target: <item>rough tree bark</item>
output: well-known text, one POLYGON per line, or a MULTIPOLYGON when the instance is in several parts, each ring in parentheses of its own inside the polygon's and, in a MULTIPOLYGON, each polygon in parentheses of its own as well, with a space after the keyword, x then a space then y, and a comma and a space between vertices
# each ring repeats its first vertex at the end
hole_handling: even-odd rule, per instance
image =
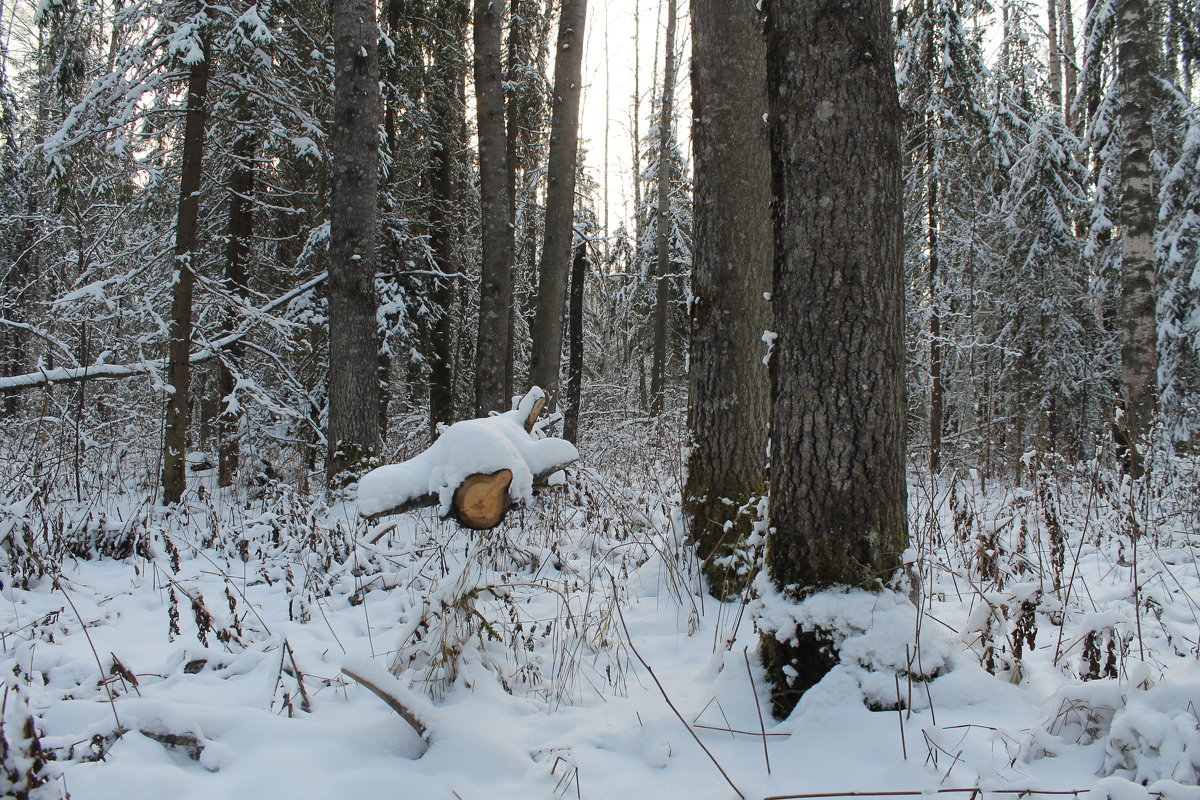
POLYGON ((202 57, 189 67, 179 201, 174 252, 175 274, 172 289, 172 306, 168 336, 169 390, 164 437, 162 485, 164 505, 178 503, 186 487, 186 460, 191 374, 192 300, 195 278, 193 259, 198 243, 199 208, 207 111, 206 107, 210 68, 207 32, 202 32, 200 46, 202 57))
MULTIPOLYGON (((875 587, 897 569, 907 542, 904 467, 904 370, 899 111, 888 0, 812 0, 804 3, 768 2, 766 33, 773 192, 775 344, 771 360, 772 404, 770 521, 765 561, 773 583, 793 598, 834 585, 875 587)), ((773 682, 774 712, 781 717, 835 663, 829 638, 817 632, 765 631, 761 643, 762 659, 773 682)))
POLYGON ((482 256, 478 334, 476 353, 476 414, 481 417, 494 410, 507 411, 512 398, 506 394, 505 376, 509 347, 512 276, 513 236, 505 122, 505 105, 501 59, 502 35, 502 4, 494 0, 475 0, 473 31, 475 47, 474 70, 479 150, 482 256))
POLYGON ((583 370, 583 329, 584 295, 587 264, 587 239, 581 231, 576 234, 571 271, 568 308, 568 351, 567 378, 564 407, 563 438, 578 445, 578 430, 583 370))
POLYGON ((377 262, 376 237, 380 103, 377 29, 374 0, 332 0, 331 10, 335 49, 335 91, 332 133, 332 195, 329 293, 329 415, 327 477, 331 490, 352 479, 378 456, 379 446, 379 417, 380 393, 377 372, 379 343, 376 319, 378 304, 375 280, 377 262))
MULTIPOLYGON (((240 300, 248 295, 248 265, 254 228, 254 199, 256 138, 252 132, 243 131, 234 142, 233 163, 229 179, 229 204, 225 266, 223 289, 240 300)), ((240 460, 240 448, 238 436, 240 413, 230 413, 223 406, 217 414, 216 431, 218 446, 218 486, 231 487, 236 477, 240 460)), ((218 373, 219 402, 223 403, 233 394, 236 384, 236 370, 240 369, 244 347, 240 341, 230 345, 220 363, 218 373)), ((236 325, 236 315, 230 314, 226 326, 231 332, 236 325)), ((248 125, 248 114, 242 120, 248 125)))
POLYGON ((1078 115, 1073 110, 1076 98, 1078 79, 1078 66, 1076 60, 1076 54, 1073 13, 1071 0, 1060 0, 1061 33, 1064 77, 1065 81, 1064 115, 1068 123, 1068 128, 1078 135, 1078 115))
POLYGON ((1052 105, 1054 109, 1061 111, 1063 107, 1062 86, 1062 68, 1061 49, 1059 36, 1057 0, 1047 0, 1047 29, 1049 84, 1052 105))
POLYGON ((744 576, 715 562, 734 551, 750 532, 751 516, 737 510, 766 491, 766 445, 769 416, 769 374, 761 359, 764 349, 762 334, 769 323, 772 249, 769 143, 766 125, 766 59, 755 0, 692 0, 692 39, 693 145, 695 170, 689 413, 692 442, 684 500, 694 539, 714 596, 729 597, 744 587, 744 576))
MULTIPOLYGON (((454 175, 455 150, 465 147, 465 80, 466 74, 465 31, 469 10, 465 0, 449 0, 438 5, 441 12, 439 32, 435 37, 431 71, 433 82, 427 93, 427 102, 436 140, 429 184, 431 188, 430 209, 431 247, 437 269, 448 275, 459 271, 454 264, 453 236, 449 211, 460 200, 454 175)), ((436 439, 438 424, 451 424, 454 420, 453 380, 453 317, 451 313, 455 292, 453 279, 445 278, 437 281, 431 300, 441 314, 434 326, 433 352, 430 365, 429 404, 430 435, 436 439)))
POLYGON ((1119 309, 1121 334, 1122 416, 1116 425, 1117 443, 1124 466, 1135 478, 1143 474, 1143 448, 1157 407, 1156 309, 1154 235, 1157 212, 1157 189, 1152 161, 1153 139, 1151 124, 1161 92, 1156 75, 1159 47, 1149 0, 1117 0, 1116 11, 1118 87, 1118 115, 1123 144, 1120 156, 1121 198, 1117 221, 1121 235, 1121 270, 1122 288, 1119 309))
POLYGON ((563 333, 563 315, 573 230, 577 149, 586 0, 562 0, 555 63, 549 152, 548 157, 545 226, 539 270, 539 285, 534 320, 531 330, 532 347, 529 382, 533 385, 541 387, 553 403, 558 392, 563 333))
POLYGON ((656 294, 653 318, 653 330, 650 413, 657 414, 663 411, 667 354, 667 330, 669 298, 670 248, 670 187, 672 175, 669 166, 669 149, 674 139, 674 112, 673 103, 676 75, 675 46, 676 20, 676 0, 667 0, 666 31, 664 54, 664 78, 660 103, 658 169, 657 177, 655 257, 656 294))
MULTIPOLYGON (((941 470, 942 433, 944 422, 944 386, 942 343, 942 322, 940 301, 939 200, 939 183, 935 160, 935 145, 933 135, 927 135, 926 148, 926 225, 928 256, 928 288, 930 300, 929 339, 930 380, 929 423, 929 470, 935 474, 941 470)), ((936 121, 931 113, 926 116, 927 130, 932 131, 936 121)))

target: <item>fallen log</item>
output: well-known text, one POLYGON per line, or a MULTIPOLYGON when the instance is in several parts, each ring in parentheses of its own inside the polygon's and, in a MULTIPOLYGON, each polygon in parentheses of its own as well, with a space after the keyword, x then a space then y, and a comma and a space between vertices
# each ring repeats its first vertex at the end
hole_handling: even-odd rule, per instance
POLYGON ((510 508, 532 500, 534 486, 544 485, 551 475, 578 459, 578 452, 571 443, 559 438, 544 438, 536 429, 537 418, 545 403, 545 394, 535 386, 506 413, 460 422, 446 428, 430 448, 408 461, 376 468, 360 480, 358 492, 359 515, 371 520, 424 507, 438 506, 442 518, 452 517, 465 527, 483 531, 498 526, 510 508))

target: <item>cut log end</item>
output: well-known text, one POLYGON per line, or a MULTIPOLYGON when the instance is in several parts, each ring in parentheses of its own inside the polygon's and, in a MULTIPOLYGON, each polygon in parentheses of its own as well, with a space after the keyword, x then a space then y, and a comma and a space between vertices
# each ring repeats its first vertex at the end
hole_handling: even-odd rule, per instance
POLYGON ((496 527, 504 517, 510 504, 508 490, 514 474, 507 468, 489 474, 481 473, 468 476, 455 491, 453 498, 453 513, 458 522, 465 527, 476 530, 484 530, 496 527))

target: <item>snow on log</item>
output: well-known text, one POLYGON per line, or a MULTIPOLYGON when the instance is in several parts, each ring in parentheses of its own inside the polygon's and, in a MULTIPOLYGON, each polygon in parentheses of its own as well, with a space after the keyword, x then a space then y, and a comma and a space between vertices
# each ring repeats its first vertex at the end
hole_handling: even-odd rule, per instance
POLYGON ((578 452, 572 443, 558 438, 542 438, 533 425, 546 399, 543 391, 535 386, 507 412, 484 418, 463 421, 447 427, 431 447, 406 462, 382 466, 366 474, 359 482, 357 501, 360 515, 370 519, 436 504, 442 517, 453 516, 466 527, 483 530, 497 526, 511 506, 532 500, 534 484, 578 459, 578 452))

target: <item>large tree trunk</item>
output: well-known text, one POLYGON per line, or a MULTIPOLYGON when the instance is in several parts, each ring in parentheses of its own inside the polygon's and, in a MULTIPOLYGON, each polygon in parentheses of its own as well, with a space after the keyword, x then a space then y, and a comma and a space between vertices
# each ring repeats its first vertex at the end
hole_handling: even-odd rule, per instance
POLYGON ((694 540, 714 595, 727 598, 745 586, 736 568, 718 566, 716 560, 735 551, 750 532, 751 516, 737 511, 766 490, 766 443, 769 420, 769 374, 761 359, 764 348, 762 337, 770 311, 772 247, 769 142, 763 117, 766 112, 766 63, 755 0, 692 0, 693 143, 695 170, 689 417, 692 440, 684 498, 694 540))
MULTIPOLYGON (((770 578, 780 590, 795 598, 836 584, 871 588, 892 575, 907 544, 904 467, 903 303, 899 123, 889 5, 885 0, 812 0, 802 3, 768 2, 766 34, 774 206, 774 328, 777 335, 771 362, 773 408, 770 519, 766 556, 770 578)), ((817 631, 765 631, 761 656, 774 685, 773 698, 776 715, 787 715, 799 697, 833 665, 829 638, 817 631)))
MULTIPOLYGON (((248 290, 248 264, 254 227, 255 137, 251 132, 242 132, 236 139, 234 145, 234 159, 229 180, 229 209, 224 280, 224 289, 234 297, 244 300, 248 290)), ((216 427, 218 446, 218 486, 231 487, 236 477, 240 459, 239 431, 240 413, 230 413, 223 406, 218 412, 216 427)), ((235 390, 236 382, 235 370, 240 369, 243 351, 241 341, 231 344, 219 366, 219 402, 225 403, 235 390)), ((226 326, 230 331, 236 326, 237 316, 230 313, 226 326)), ((249 125, 248 117, 243 121, 249 125)))
POLYGON ((502 21, 501 4, 495 0, 474 0, 475 80, 479 149, 482 252, 476 369, 476 414, 481 417, 494 410, 507 411, 512 398, 506 395, 505 370, 509 349, 512 278, 513 235, 506 149, 505 105, 501 63, 502 21))
POLYGON ((563 332, 563 316, 573 231, 576 167, 586 0, 562 0, 555 64, 550 146, 548 155, 545 226, 539 270, 539 286, 534 321, 531 329, 532 349, 529 380, 531 384, 542 388, 553 401, 558 391, 563 332))
POLYGON ((174 253, 175 275, 172 290, 172 302, 168 349, 170 394, 167 407, 164 441, 162 485, 164 505, 178 503, 186 487, 186 459, 191 375, 190 352, 192 336, 192 298, 195 280, 194 258, 198 240, 200 194, 207 110, 206 105, 210 69, 207 31, 201 34, 201 59, 190 66, 187 89, 187 105, 183 139, 181 178, 174 253))
POLYGON ((650 412, 655 415, 662 411, 664 403, 666 364, 668 355, 667 342, 667 328, 669 304, 670 245, 671 219, 670 196, 672 173, 669 158, 670 148, 674 141, 674 119, 673 100, 676 76, 675 45, 676 19, 676 0, 667 0, 667 11, 664 62, 664 78, 660 103, 658 169, 657 178, 655 260, 656 294, 653 318, 653 337, 650 412))
POLYGON ((380 105, 377 31, 374 0, 333 0, 331 9, 335 49, 335 96, 332 132, 332 197, 329 292, 329 425, 326 470, 330 489, 354 479, 378 455, 380 390, 377 373, 379 344, 376 318, 378 303, 375 280, 377 262, 376 237, 380 105))
POLYGON ((1118 447, 1127 470, 1136 477, 1142 475, 1142 452, 1156 409, 1157 402, 1154 233, 1158 210, 1154 168, 1152 163, 1153 141, 1151 122, 1161 93, 1156 74, 1158 47, 1148 0, 1117 0, 1116 13, 1119 106, 1118 113, 1122 136, 1120 175, 1122 188, 1118 220, 1121 237, 1122 292, 1119 309, 1121 331, 1122 399, 1123 417, 1117 422, 1118 447))

